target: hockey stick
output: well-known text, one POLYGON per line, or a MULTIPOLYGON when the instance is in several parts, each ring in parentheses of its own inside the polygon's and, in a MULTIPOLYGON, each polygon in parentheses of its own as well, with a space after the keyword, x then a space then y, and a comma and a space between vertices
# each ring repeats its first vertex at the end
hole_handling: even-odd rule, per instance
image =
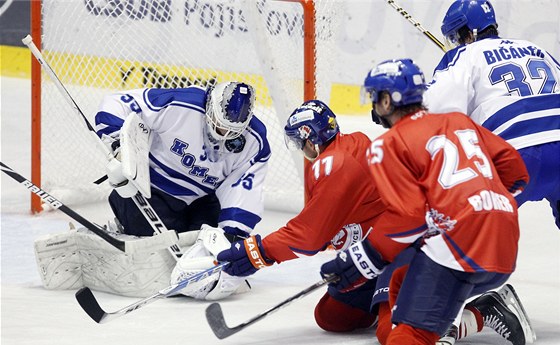
MULTIPOLYGON (((158 235, 157 236, 164 234, 170 231, 159 217, 155 211, 148 202, 148 200, 139 192, 132 197, 132 198, 136 205, 158 235)), ((178 244, 174 244, 167 249, 175 258, 177 260, 181 257, 182 253, 181 249, 178 244)))
MULTIPOLYGON (((44 58, 42 54, 34 43, 31 36, 27 35, 22 41, 30 50, 34 56, 44 69, 56 86, 57 88, 74 110, 81 116, 86 125, 90 135, 94 137, 96 142, 105 155, 108 161, 115 159, 111 150, 101 139, 96 133, 95 130, 82 111, 49 64, 44 58)), ((166 231, 169 231, 146 199, 138 192, 132 199, 154 231, 155 234, 161 234, 166 231)), ((181 255, 181 250, 177 244, 175 244, 169 248, 170 253, 178 260, 181 255)))
POLYGON ((339 279, 339 277, 335 275, 331 275, 312 285, 289 298, 259 314, 247 321, 233 327, 227 327, 221 307, 219 303, 211 303, 206 309, 206 317, 209 325, 214 333, 219 339, 223 339, 232 335, 240 331, 264 318, 270 314, 286 306, 292 302, 305 296, 322 286, 331 282, 333 282, 339 279))
POLYGON ((187 287, 188 285, 202 281, 221 271, 228 263, 221 263, 209 269, 188 277, 184 280, 169 286, 148 297, 138 301, 114 312, 106 312, 101 307, 90 289, 86 287, 80 289, 75 295, 78 302, 84 311, 97 323, 106 323, 136 310, 159 299, 170 296, 187 287))
POLYGON ((444 44, 440 41, 431 33, 427 30, 418 22, 406 11, 403 8, 396 4, 394 0, 387 0, 387 3, 390 5, 416 28, 435 44, 444 52, 448 51, 447 50, 444 44))
POLYGON ((176 232, 170 232, 164 236, 154 236, 136 240, 124 241, 117 239, 110 235, 102 228, 98 225, 87 220, 51 195, 37 186, 27 179, 0 161, 0 166, 2 171, 12 178, 17 181, 50 205, 53 209, 58 209, 94 233, 102 238, 110 244, 121 251, 131 254, 140 251, 152 251, 162 249, 175 244, 178 240, 176 232))

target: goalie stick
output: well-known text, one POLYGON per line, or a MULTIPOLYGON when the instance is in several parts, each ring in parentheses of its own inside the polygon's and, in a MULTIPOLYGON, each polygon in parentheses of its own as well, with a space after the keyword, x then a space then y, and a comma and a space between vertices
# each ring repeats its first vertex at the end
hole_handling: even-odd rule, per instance
MULTIPOLYGON (((48 62, 44 58, 42 54, 34 43, 31 36, 28 35, 21 40, 30 50, 34 56, 44 69, 54 83, 57 88, 66 100, 72 107, 82 118, 85 123, 90 134, 94 137, 96 142, 105 155, 108 161, 115 159, 111 150, 101 139, 96 133, 95 130, 73 98, 58 77, 48 62)), ((145 199, 139 191, 132 199, 154 231, 155 234, 161 234, 169 230, 162 221, 146 199, 145 199)), ((168 249, 177 261, 181 256, 181 248, 176 244, 174 244, 168 249)))
POLYGON ((98 225, 89 221, 77 213, 48 193, 40 188, 24 177, 0 161, 1 170, 6 174, 24 186, 33 193, 37 195, 55 209, 58 209, 106 241, 111 245, 123 252, 130 254, 140 251, 152 251, 162 249, 168 247, 177 243, 178 239, 177 235, 174 231, 164 236, 156 236, 148 237, 136 240, 126 241, 119 240, 109 234, 102 228, 98 225))
POLYGON ((206 318, 210 327, 218 339, 223 339, 232 335, 240 331, 264 318, 274 312, 286 306, 292 302, 305 296, 322 286, 329 283, 334 282, 340 278, 334 274, 327 277, 303 290, 289 298, 246 321, 234 327, 228 327, 225 321, 221 306, 219 303, 211 303, 206 309, 206 318))
POLYGON ((447 50, 444 44, 440 41, 431 33, 427 30, 418 22, 406 11, 403 8, 396 4, 394 0, 387 0, 387 3, 390 5, 416 28, 435 44, 444 52, 448 51, 447 50))
POLYGON ((217 273, 221 272, 224 267, 230 263, 220 263, 214 267, 190 276, 183 280, 175 284, 169 286, 148 297, 138 301, 114 312, 107 312, 102 309, 92 292, 89 288, 85 287, 77 291, 75 295, 78 302, 84 311, 97 323, 106 323, 139 309, 159 299, 170 296, 178 292, 193 283, 204 281, 206 279, 217 273))

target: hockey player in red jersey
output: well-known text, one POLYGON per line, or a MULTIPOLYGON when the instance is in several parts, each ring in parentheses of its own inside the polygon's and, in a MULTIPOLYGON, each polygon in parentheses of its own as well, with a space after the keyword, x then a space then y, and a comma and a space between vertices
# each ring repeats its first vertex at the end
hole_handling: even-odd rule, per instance
POLYGON ((500 286, 506 281, 515 268, 519 230, 517 219, 517 206, 513 197, 528 180, 528 175, 520 156, 510 145, 461 114, 430 115, 422 105, 422 96, 425 89, 424 75, 410 59, 385 61, 371 72, 369 89, 374 108, 372 112, 374 119, 390 130, 373 142, 367 154, 373 180, 387 209, 374 226, 375 239, 352 246, 334 260, 323 265, 322 274, 337 274, 342 278, 334 285, 341 291, 350 290, 366 278, 375 278, 384 268, 384 258, 389 258, 404 243, 416 243, 416 251, 406 273, 398 272, 393 275, 390 285, 391 320, 397 327, 390 331, 387 344, 434 344, 449 327, 467 298, 500 286))
MULTIPOLYGON (((365 153, 370 146, 370 141, 363 133, 341 134, 334 113, 321 101, 308 101, 295 110, 288 120, 285 130, 288 145, 302 152, 312 164, 307 172, 305 190, 308 201, 302 212, 281 228, 262 239, 257 235, 245 241, 234 243, 230 249, 218 254, 218 260, 232 262, 226 271, 232 275, 243 276, 249 275, 266 266, 297 258, 301 255, 312 255, 332 244, 336 250, 343 251, 367 236, 378 242, 385 235, 376 235, 382 231, 371 231, 371 227, 385 209, 385 205, 379 200, 379 195, 370 176, 365 153)), ((392 327, 388 300, 389 282, 393 269, 407 264, 415 252, 414 248, 407 249, 397 256, 409 243, 391 247, 385 254, 392 262, 378 278, 362 282, 361 286, 348 292, 340 292, 332 285, 315 307, 315 318, 318 325, 325 330, 333 332, 347 332, 374 324, 375 316, 379 316, 376 334, 380 342, 384 344, 392 327)), ((488 308, 500 307, 494 300, 486 304, 488 308)), ((477 311, 477 318, 487 317, 477 311)))
MULTIPOLYGON (((360 241, 376 219, 385 208, 371 182, 365 153, 370 144, 370 140, 364 133, 340 134, 335 114, 321 101, 313 100, 305 102, 292 113, 285 128, 285 132, 288 146, 301 151, 311 164, 306 171, 305 186, 306 204, 302 211, 284 226, 261 239, 260 235, 255 235, 242 242, 233 243, 231 249, 222 252, 217 256, 217 260, 232 262, 224 271, 232 275, 243 276, 253 274, 259 268, 297 258, 302 255, 310 256, 327 248, 332 243, 337 249, 346 249, 352 241, 360 241)), ((370 311, 371 298, 375 289, 375 280, 348 294, 342 294, 331 287, 316 307, 315 315, 318 325, 328 331, 342 332, 371 326, 375 322, 376 313, 370 311)), ((385 302, 389 297, 385 294, 385 302)))

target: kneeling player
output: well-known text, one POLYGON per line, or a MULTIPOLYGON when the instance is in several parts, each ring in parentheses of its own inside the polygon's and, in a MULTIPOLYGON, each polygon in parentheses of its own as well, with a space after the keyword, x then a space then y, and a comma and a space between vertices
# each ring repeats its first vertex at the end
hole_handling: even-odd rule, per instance
POLYGON ((433 344, 445 333, 468 298, 500 286, 507 280, 515 265, 519 233, 516 204, 511 194, 528 181, 528 175, 520 156, 510 145, 461 114, 429 114, 422 105, 422 96, 426 87, 423 74, 410 59, 385 61, 370 72, 366 78, 365 86, 372 99, 374 120, 391 129, 373 142, 367 156, 371 171, 371 175, 387 208, 372 233, 376 238, 357 244, 322 267, 322 274, 338 274, 341 278, 335 285, 340 290, 351 289, 364 278, 370 279, 379 275, 387 264, 382 259, 392 256, 395 247, 421 239, 420 245, 414 254, 406 274, 393 273, 390 286, 391 322, 398 325, 389 332, 387 344, 433 344), (388 219, 386 229, 379 225, 383 219, 388 219))

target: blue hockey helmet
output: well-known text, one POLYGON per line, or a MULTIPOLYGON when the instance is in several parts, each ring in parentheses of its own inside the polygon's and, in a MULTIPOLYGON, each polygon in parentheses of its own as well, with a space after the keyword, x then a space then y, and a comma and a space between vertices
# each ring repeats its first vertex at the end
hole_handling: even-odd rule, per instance
POLYGON ((206 106, 206 120, 210 136, 215 140, 228 140, 237 138, 247 127, 253 115, 253 109, 255 101, 255 92, 252 86, 241 82, 226 82, 215 85, 208 94, 206 106))
POLYGON ((466 26, 471 32, 480 32, 492 25, 498 27, 495 16, 494 8, 488 0, 456 0, 450 6, 442 22, 441 30, 447 41, 455 45, 459 42, 459 37, 458 30, 466 26))
POLYGON ((290 148, 303 149, 306 139, 317 145, 322 145, 327 143, 336 136, 339 131, 339 127, 336 120, 336 116, 326 104, 318 100, 311 100, 305 102, 300 106, 290 115, 284 128, 285 132, 286 145, 290 148))
POLYGON ((413 60, 409 59, 394 59, 384 61, 379 64, 368 73, 364 81, 363 89, 370 98, 373 103, 377 103, 380 92, 388 92, 391 98, 391 103, 398 107, 416 103, 421 103, 423 98, 423 94, 427 87, 425 82, 425 78, 423 73, 413 60))

